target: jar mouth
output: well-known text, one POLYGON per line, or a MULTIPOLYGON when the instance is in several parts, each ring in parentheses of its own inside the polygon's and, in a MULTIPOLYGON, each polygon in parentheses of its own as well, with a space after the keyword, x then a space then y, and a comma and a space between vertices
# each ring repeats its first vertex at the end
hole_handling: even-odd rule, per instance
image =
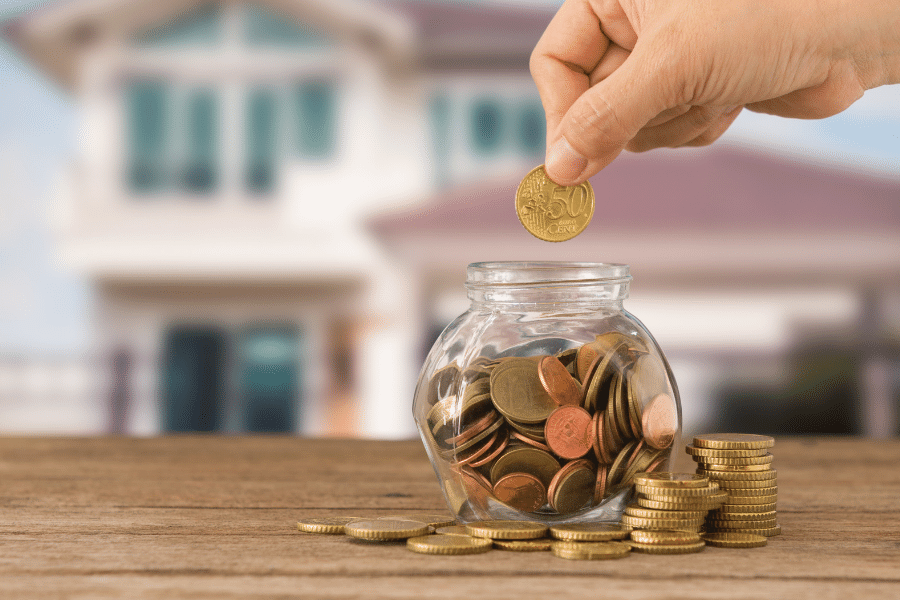
POLYGON ((548 261, 500 262, 479 262, 470 264, 467 268, 466 288, 470 290, 476 290, 493 288, 566 287, 626 285, 631 281, 629 266, 624 264, 584 262, 548 261))

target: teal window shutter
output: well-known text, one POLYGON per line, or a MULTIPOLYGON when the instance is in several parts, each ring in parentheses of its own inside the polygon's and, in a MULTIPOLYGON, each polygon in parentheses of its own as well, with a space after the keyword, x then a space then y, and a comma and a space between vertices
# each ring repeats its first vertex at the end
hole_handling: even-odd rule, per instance
POLYGON ((137 192, 146 192, 159 189, 165 184, 165 163, 168 141, 166 133, 168 122, 167 90, 163 81, 148 81, 134 82, 127 90, 126 96, 127 110, 128 145, 130 150, 130 156, 127 177, 131 189, 137 192))
POLYGON ((199 90, 189 95, 187 110, 187 158, 184 174, 184 187, 189 191, 200 194, 212 192, 216 187, 218 178, 217 156, 219 111, 216 98, 212 90, 199 90))
POLYGON ((486 154, 493 153, 499 150, 501 146, 503 130, 502 111, 500 104, 495 100, 484 99, 475 103, 472 109, 472 138, 475 149, 481 153, 486 154))
POLYGON ((545 114, 542 108, 538 103, 534 105, 527 106, 521 111, 519 120, 518 137, 519 147, 523 153, 530 156, 535 155, 539 155, 544 152, 546 143, 546 121, 545 114))
POLYGON ((277 144, 276 131, 276 98, 271 90, 261 88, 251 91, 248 101, 246 131, 246 154, 247 160, 245 176, 246 188, 252 193, 261 195, 270 193, 274 187, 277 144))
POLYGON ((335 120, 336 106, 336 95, 334 86, 331 82, 323 80, 312 80, 303 82, 298 87, 296 93, 296 105, 298 128, 298 143, 300 155, 305 158, 316 159, 322 159, 330 157, 334 153, 336 126, 335 120))

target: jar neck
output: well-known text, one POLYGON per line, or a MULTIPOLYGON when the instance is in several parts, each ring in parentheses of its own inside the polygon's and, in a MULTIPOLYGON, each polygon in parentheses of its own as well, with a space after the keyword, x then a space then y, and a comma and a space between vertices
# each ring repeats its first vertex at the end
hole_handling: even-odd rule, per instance
POLYGON ((466 288, 473 306, 498 306, 509 307, 514 305, 531 306, 536 308, 609 309, 621 309, 623 300, 627 298, 631 278, 628 265, 597 263, 554 262, 489 262, 470 264, 467 270, 466 288))

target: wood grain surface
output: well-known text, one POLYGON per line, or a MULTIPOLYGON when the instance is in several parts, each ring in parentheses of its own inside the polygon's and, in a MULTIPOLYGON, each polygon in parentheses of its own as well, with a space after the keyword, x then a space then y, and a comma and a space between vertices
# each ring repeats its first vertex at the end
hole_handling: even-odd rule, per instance
MULTIPOLYGON (((785 532, 763 548, 740 550, 707 548, 700 554, 677 556, 634 555, 617 561, 567 561, 545 553, 516 553, 497 550, 478 556, 440 557, 413 554, 402 543, 380 544, 296 531, 296 520, 302 516, 357 515, 361 517, 446 510, 436 478, 419 441, 399 442, 186 436, 145 439, 113 438, 74 439, 0 438, 0 598, 518 598, 686 598, 816 598, 900 598, 900 442, 847 439, 779 439, 773 450, 779 485, 778 519, 785 532)), ((684 455, 677 465, 685 470, 693 465, 684 455)))

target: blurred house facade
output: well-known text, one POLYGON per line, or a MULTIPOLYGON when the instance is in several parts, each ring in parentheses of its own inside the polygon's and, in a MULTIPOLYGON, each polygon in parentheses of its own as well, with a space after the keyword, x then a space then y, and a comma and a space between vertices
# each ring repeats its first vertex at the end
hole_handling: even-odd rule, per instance
POLYGON ((6 36, 77 99, 81 121, 81 147, 56 203, 56 225, 65 261, 91 280, 97 292, 95 319, 111 430, 133 433, 186 430, 332 432, 396 438, 414 434, 409 409, 423 331, 416 278, 390 257, 367 229, 364 216, 376 208, 420 202, 439 189, 490 171, 520 172, 540 159, 544 141, 544 116, 524 64, 550 12, 412 2, 356 2, 351 0, 199 1, 74 0, 52 3, 6 24, 6 36))
POLYGON ((141 434, 180 430, 265 431, 398 437, 415 435, 410 413, 414 381, 427 344, 465 306, 464 265, 481 260, 597 260, 632 264, 634 301, 625 303, 659 337, 681 386, 687 427, 724 426, 756 431, 897 434, 900 393, 900 181, 733 147, 622 157, 592 179, 599 205, 590 229, 566 244, 545 244, 523 232, 511 204, 518 179, 544 157, 544 116, 527 68, 528 56, 553 12, 498 4, 333 0, 199 1, 67 0, 9 22, 5 35, 78 99, 82 123, 81 148, 57 200, 56 225, 65 260, 94 282, 99 380, 76 402, 107 430, 141 434))

